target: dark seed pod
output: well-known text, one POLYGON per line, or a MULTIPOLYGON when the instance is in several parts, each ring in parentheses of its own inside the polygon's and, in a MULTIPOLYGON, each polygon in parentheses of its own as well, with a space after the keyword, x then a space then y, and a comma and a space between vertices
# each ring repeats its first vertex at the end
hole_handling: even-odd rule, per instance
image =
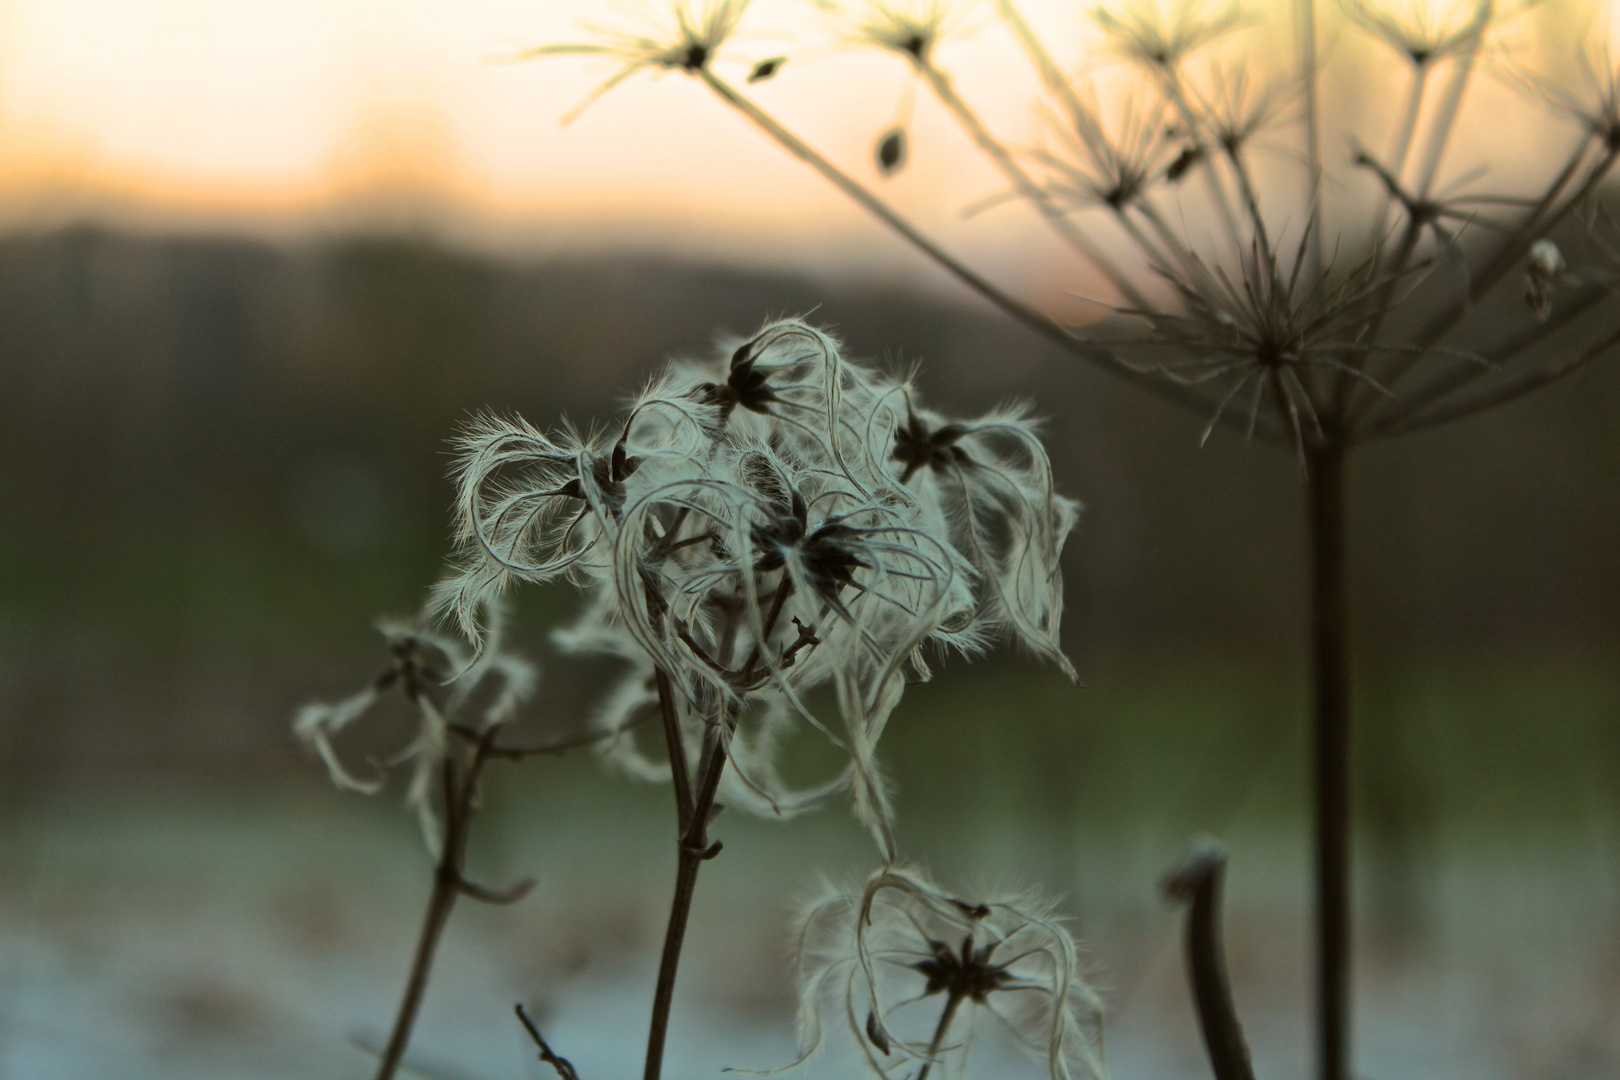
POLYGON ((891 175, 904 166, 906 154, 906 134, 904 128, 896 127, 886 132, 878 141, 875 154, 878 169, 885 176, 891 175))
POLYGON ((1179 182, 1191 169, 1203 159, 1205 151, 1203 147, 1195 143, 1186 146, 1175 160, 1167 167, 1165 175, 1167 180, 1173 183, 1179 182))
POLYGON ((869 1011, 866 1022, 866 1034, 871 1043, 886 1056, 891 1053, 891 1046, 887 1036, 881 1027, 877 1024, 876 1015, 869 1011))
POLYGON ((747 78, 747 83, 752 84, 768 80, 774 77, 787 61, 785 56, 776 56, 759 61, 753 68, 747 78))

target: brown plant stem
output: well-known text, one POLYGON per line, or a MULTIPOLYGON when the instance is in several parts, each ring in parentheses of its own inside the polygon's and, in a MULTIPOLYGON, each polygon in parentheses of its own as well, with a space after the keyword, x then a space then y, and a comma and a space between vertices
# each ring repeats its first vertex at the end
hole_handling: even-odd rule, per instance
MULTIPOLYGON (((699 786, 695 794, 691 791, 673 687, 667 675, 660 671, 658 685, 675 779, 678 816, 677 874, 657 979, 647 1044, 644 1080, 659 1080, 677 974, 700 866, 720 853, 723 844, 708 839, 707 828, 716 811, 715 800, 728 757, 722 726, 735 723, 735 705, 727 703, 718 707, 723 713, 709 729, 698 766, 699 786)), ((793 588, 785 573, 773 593, 771 606, 760 627, 761 635, 737 675, 742 686, 748 686, 793 588)), ((722 663, 729 658, 736 626, 735 616, 729 614, 723 638, 722 663)))
POLYGON ((1186 934, 1186 955, 1189 978, 1202 1033, 1215 1080, 1254 1080, 1250 1055, 1232 999, 1221 936, 1220 917, 1221 878, 1226 855, 1213 843, 1201 843, 1189 856, 1183 866, 1166 879, 1163 889, 1172 901, 1190 902, 1186 934))
POLYGON ((1312 743, 1316 928, 1316 993, 1318 1076, 1322 1080, 1350 1080, 1350 803, 1349 799, 1350 711, 1349 650, 1345 546, 1345 446, 1331 438, 1308 453, 1308 510, 1311 553, 1312 743))
POLYGON ((521 1003, 514 1006, 515 1014, 535 1044, 540 1061, 550 1065, 561 1080, 579 1080, 578 1074, 571 1062, 557 1055, 545 1039, 537 1024, 527 1015, 521 1003))
POLYGON ((391 1080, 405 1051, 427 984, 438 942, 459 895, 453 876, 447 873, 445 859, 441 857, 427 909, 419 936, 406 988, 376 1075, 377 1080, 391 1080))
POLYGON ((962 994, 952 993, 948 996, 930 1043, 928 1051, 928 1055, 917 1075, 916 1080, 927 1080, 933 1065, 938 1058, 942 1045, 962 999, 962 994))
POLYGON ((502 905, 519 901, 535 884, 527 878, 504 890, 491 889, 465 877, 465 857, 471 820, 476 810, 478 784, 484 764, 493 759, 519 761, 531 756, 557 755, 616 735, 643 720, 637 717, 620 726, 531 745, 503 745, 497 741, 498 725, 481 730, 453 721, 447 731, 473 744, 472 755, 464 769, 458 769, 455 758, 447 756, 441 766, 445 827, 441 853, 435 868, 434 882, 404 992, 375 1080, 391 1080, 399 1067, 424 996, 439 940, 457 899, 463 895, 488 903, 502 905))
POLYGON ((710 843, 707 836, 707 826, 713 811, 720 778, 726 764, 727 753, 717 732, 712 732, 706 744, 700 769, 703 779, 693 805, 690 820, 679 836, 676 880, 657 980, 647 1044, 644 1080, 659 1080, 676 978, 697 879, 702 863, 717 856, 722 848, 719 842, 710 843))
MULTIPOLYGON (((435 870, 434 881, 406 986, 375 1080, 392 1080, 406 1049, 425 993, 439 939, 458 898, 464 894, 489 903, 504 904, 518 901, 534 886, 528 878, 503 891, 491 890, 468 880, 464 873, 467 836, 475 807, 478 780, 485 762, 499 752, 494 743, 498 728, 491 726, 478 739, 467 767, 459 770, 454 757, 447 756, 441 764, 445 825, 441 852, 435 870)), ((548 747, 535 752, 556 752, 548 747)))

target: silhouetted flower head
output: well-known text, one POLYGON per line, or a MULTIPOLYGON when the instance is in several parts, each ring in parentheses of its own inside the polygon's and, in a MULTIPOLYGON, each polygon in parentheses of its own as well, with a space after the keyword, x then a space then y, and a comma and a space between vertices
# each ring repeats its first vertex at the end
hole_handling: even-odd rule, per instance
MULTIPOLYGON (((1220 0, 1119 0, 1091 12, 1116 65, 1055 52, 1012 0, 996 0, 998 20, 1044 92, 1036 107, 1044 122, 1034 147, 969 100, 940 50, 948 9, 929 0, 858 3, 816 0, 844 20, 846 41, 903 57, 1004 185, 973 203, 974 211, 1022 201, 1083 264, 1110 296, 1096 301, 1150 322, 1149 337, 1128 342, 1068 328, 975 270, 740 90, 705 69, 704 80, 722 102, 843 190, 963 282, 1077 355, 1205 412, 1212 428, 1222 423, 1293 447, 1306 467, 1312 455, 1473 415, 1557 379, 1614 350, 1613 305, 1597 302, 1620 275, 1620 255, 1578 234, 1575 215, 1593 210, 1620 157, 1620 77, 1605 33, 1543 35, 1524 29, 1537 1, 1340 0, 1341 18, 1314 4, 1285 55, 1263 22, 1220 0), (1504 130, 1506 103, 1473 87, 1490 75, 1510 74, 1528 91, 1534 116, 1513 116, 1514 130, 1535 131, 1538 145, 1462 135, 1475 122, 1504 130), (1455 164, 1502 148, 1514 159, 1501 187, 1484 189, 1490 163, 1455 164), (1330 47, 1346 27, 1370 35, 1393 50, 1330 47), (1573 260, 1561 272, 1533 253, 1555 243, 1573 260), (1529 71, 1521 44, 1555 57, 1546 73, 1529 71), (1511 309, 1523 320, 1502 330, 1490 319, 1511 309)), ((903 413, 894 419, 901 486, 960 463, 949 427, 914 431, 903 413)), ((776 408, 771 389, 745 363, 712 383, 722 409, 776 408)), ((890 124, 876 144, 877 168, 886 176, 914 156, 903 121, 890 124)), ((850 465, 841 424, 824 428, 841 472, 871 496, 870 475, 850 465)))
POLYGON ((1135 0, 1131 3, 1112 7, 1100 7, 1093 12, 1097 24, 1107 33, 1111 45, 1120 55, 1157 73, 1170 73, 1191 54, 1223 36, 1239 24, 1240 16, 1236 8, 1228 5, 1214 11, 1206 0, 1171 0, 1168 10, 1155 0, 1135 0))
POLYGON ((904 56, 919 66, 929 63, 930 55, 945 31, 948 7, 939 0, 906 3, 895 0, 881 0, 868 5, 865 15, 859 21, 855 37, 859 40, 904 56))
POLYGON ((1388 44, 1415 66, 1424 67, 1439 63, 1466 49, 1477 46, 1491 27, 1521 14, 1535 6, 1540 0, 1506 4, 1453 3, 1437 13, 1426 0, 1413 0, 1405 4, 1364 0, 1344 0, 1343 9, 1353 21, 1388 44))
POLYGON ((600 96, 641 71, 677 71, 693 74, 706 70, 735 31, 751 0, 708 0, 701 9, 677 0, 664 16, 648 7, 643 28, 592 25, 588 28, 598 39, 590 42, 544 46, 521 52, 511 59, 519 60, 552 55, 600 56, 622 61, 622 68, 594 90, 564 118, 564 123, 571 121, 600 96))
POLYGON ((1106 122, 1096 104, 1084 105, 1082 112, 1066 121, 1049 120, 1049 126, 1058 139, 1058 149, 1037 151, 1036 156, 1050 171, 1047 190, 1071 210, 1101 206, 1117 213, 1139 206, 1151 188, 1169 177, 1182 147, 1166 136, 1167 114, 1162 101, 1144 102, 1129 97, 1119 109, 1114 123, 1106 122))

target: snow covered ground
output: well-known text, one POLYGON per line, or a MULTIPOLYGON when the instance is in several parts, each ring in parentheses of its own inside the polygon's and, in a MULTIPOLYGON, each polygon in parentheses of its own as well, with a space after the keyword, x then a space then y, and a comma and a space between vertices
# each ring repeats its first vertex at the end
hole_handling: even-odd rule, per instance
MULTIPOLYGON (((428 861, 397 802, 340 795, 313 782, 275 791, 63 789, 11 816, 0 853, 0 1080, 229 1080, 278 1077, 365 1077, 396 1000, 427 886, 428 861)), ((1620 1075, 1620 890, 1614 845, 1602 837, 1443 842, 1422 882, 1422 917, 1406 928, 1369 917, 1359 950, 1357 1073, 1372 1080, 1575 1080, 1620 1075)), ((586 1080, 637 1076, 671 861, 663 792, 573 772, 525 797, 491 801, 473 861, 495 883, 532 873, 539 888, 514 909, 459 908, 446 937, 410 1059, 420 1075, 455 1080, 549 1077, 511 1016, 513 1002, 526 1002, 586 1080)), ((870 860, 860 835, 836 811, 785 825, 721 818, 726 852, 705 871, 681 980, 667 1076, 714 1077, 725 1067, 768 1068, 792 1059, 794 999, 783 968, 790 911, 823 874, 858 879, 870 860)), ((1207 1077, 1181 978, 1176 918, 1152 894, 1164 847, 1081 842, 1065 856, 1081 932, 1109 1006, 1108 1059, 1119 1080, 1207 1077)), ((1234 854, 1227 916, 1232 971, 1260 1077, 1308 1076, 1302 835, 1238 822, 1226 839, 1234 854)), ((992 851, 991 878, 1031 868, 1051 883, 1054 841, 1018 842, 958 834, 962 847, 992 851)), ((975 1076, 1039 1077, 1040 1071, 988 1037, 975 1047, 975 1076)), ((855 1076, 847 1047, 836 1047, 799 1076, 855 1076)))

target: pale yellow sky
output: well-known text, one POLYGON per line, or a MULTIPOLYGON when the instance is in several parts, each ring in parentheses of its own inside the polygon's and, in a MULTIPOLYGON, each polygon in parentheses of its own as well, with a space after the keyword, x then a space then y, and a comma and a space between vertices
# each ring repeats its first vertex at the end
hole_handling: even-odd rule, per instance
MULTIPOLYGON (((447 229, 500 245, 541 250, 607 244, 731 255, 771 264, 855 257, 908 261, 860 212, 681 74, 637 76, 564 128, 557 121, 615 66, 611 61, 569 57, 507 65, 490 59, 533 45, 581 40, 581 20, 633 22, 636 6, 591 0, 0 0, 0 222, 32 229, 88 216, 155 227, 325 231, 354 223, 447 229)), ((1039 225, 1025 212, 1006 208, 960 223, 960 209, 1001 186, 939 112, 895 58, 837 48, 831 24, 808 0, 757 0, 724 72, 740 80, 749 60, 787 51, 795 57, 776 80, 756 87, 757 98, 972 255, 1036 276, 1039 225), (915 159, 950 163, 948 168, 914 168, 887 182, 874 179, 869 148, 915 91, 915 159), (786 36, 746 28, 788 27, 786 36)), ((968 5, 944 58, 988 116, 1016 140, 1034 139, 1033 82, 1005 75, 1020 68, 988 4, 968 5)), ((1087 3, 1029 0, 1025 6, 1068 62, 1099 64, 1087 3)), ((1261 29, 1287 55, 1287 19, 1251 3, 1261 29)))

